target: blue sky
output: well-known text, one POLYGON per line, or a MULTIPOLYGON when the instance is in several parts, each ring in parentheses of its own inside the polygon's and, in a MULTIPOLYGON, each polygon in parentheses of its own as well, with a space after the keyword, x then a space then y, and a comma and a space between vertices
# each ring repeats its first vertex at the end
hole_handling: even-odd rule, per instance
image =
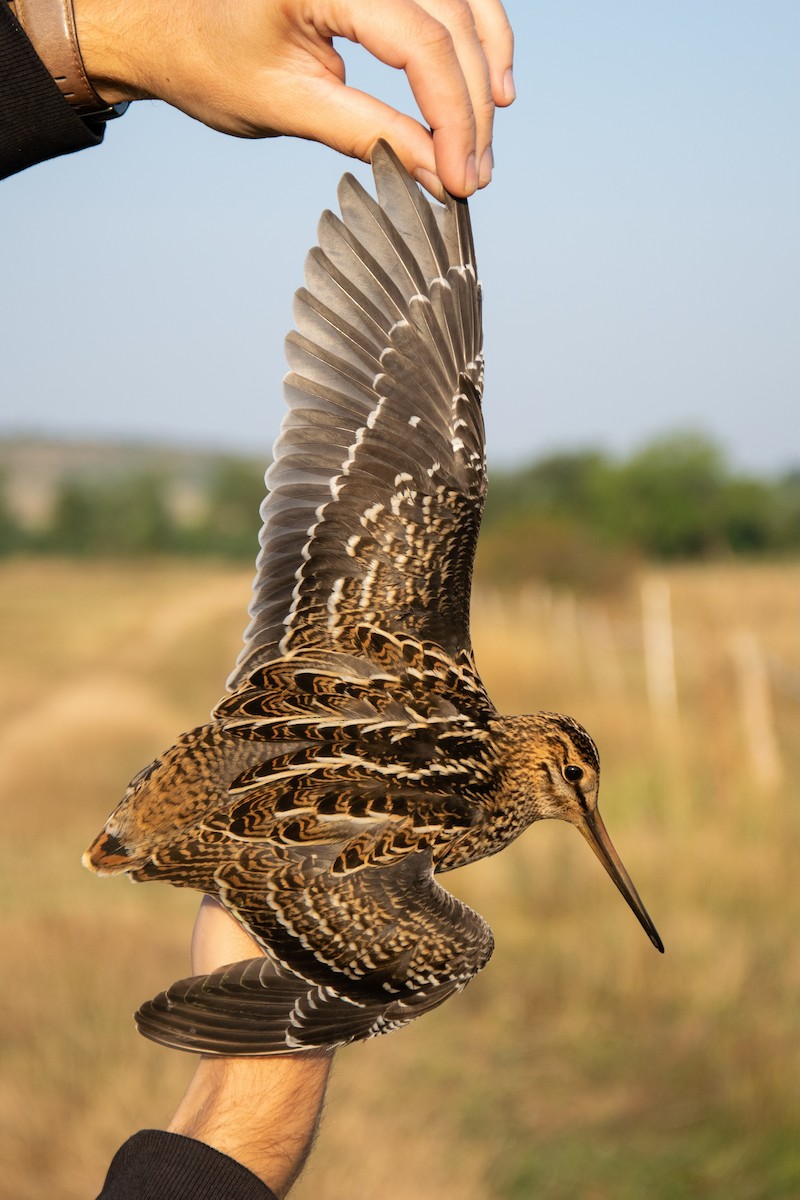
MULTIPOLYGON (((800 85, 797 64, 800 6, 792 0, 703 0, 512 2, 507 7, 517 34, 517 104, 496 116, 496 181, 471 204, 480 271, 485 287, 487 374, 486 409, 490 462, 510 465, 556 449, 598 446, 622 453, 667 430, 694 428, 716 437, 739 467, 768 472, 800 463, 800 85)), ((251 143, 222 136, 159 103, 146 102, 109 128, 104 147, 40 166, 0 185, 3 226, 0 381, 0 431, 131 438, 242 450, 267 458, 282 415, 283 337, 291 324, 291 299, 322 208, 335 206, 336 181, 352 165, 324 147, 282 139, 251 143)), ((412 104, 402 77, 345 48, 351 81, 407 108, 412 104)))

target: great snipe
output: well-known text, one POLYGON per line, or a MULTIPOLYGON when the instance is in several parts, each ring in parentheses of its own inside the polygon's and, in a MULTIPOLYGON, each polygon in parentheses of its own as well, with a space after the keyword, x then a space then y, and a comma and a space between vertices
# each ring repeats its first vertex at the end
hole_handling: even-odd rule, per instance
POLYGON ((268 475, 260 553, 245 647, 210 723, 193 730, 140 773, 84 858, 100 874, 126 873, 136 880, 164 880, 218 897, 259 942, 267 956, 175 984, 136 1014, 141 1033, 164 1044, 206 1053, 260 1055, 340 1045, 400 1027, 459 991, 488 962, 494 941, 486 921, 440 887, 434 875, 496 853, 538 818, 567 819, 585 836, 659 951, 662 943, 605 831, 597 809, 599 762, 593 739, 570 717, 547 713, 516 717, 498 716, 476 672, 469 636, 470 578, 486 487, 481 397, 483 371, 480 301, 467 203, 450 199, 443 208, 427 201, 385 144, 373 156, 377 203, 348 175, 339 189, 342 219, 326 212, 295 305, 297 330, 288 336, 287 414, 268 475))

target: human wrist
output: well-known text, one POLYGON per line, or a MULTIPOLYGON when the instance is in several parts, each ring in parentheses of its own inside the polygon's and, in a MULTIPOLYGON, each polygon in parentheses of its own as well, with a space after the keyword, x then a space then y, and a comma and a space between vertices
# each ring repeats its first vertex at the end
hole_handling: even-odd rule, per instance
POLYGON ((85 71, 94 89, 105 102, 111 105, 150 97, 134 52, 138 40, 133 33, 145 25, 147 19, 142 5, 137 5, 135 10, 101 0, 73 0, 75 24, 85 71))

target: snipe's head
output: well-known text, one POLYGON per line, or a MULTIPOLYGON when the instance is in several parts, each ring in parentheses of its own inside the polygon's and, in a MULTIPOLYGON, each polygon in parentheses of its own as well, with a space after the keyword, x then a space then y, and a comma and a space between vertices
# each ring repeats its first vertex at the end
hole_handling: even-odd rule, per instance
POLYGON ((663 953, 663 943, 610 839, 598 810, 598 799, 600 768, 598 751, 591 737, 578 722, 562 714, 540 713, 533 716, 507 719, 506 734, 511 765, 509 781, 520 797, 524 796, 529 809, 529 820, 552 818, 564 820, 575 826, 586 840, 637 917, 654 946, 663 953))

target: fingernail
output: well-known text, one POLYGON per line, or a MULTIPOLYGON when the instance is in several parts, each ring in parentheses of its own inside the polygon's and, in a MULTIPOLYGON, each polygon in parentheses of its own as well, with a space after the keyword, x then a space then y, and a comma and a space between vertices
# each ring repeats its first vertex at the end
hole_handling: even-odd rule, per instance
POLYGON ((503 85, 503 91, 505 100, 510 103, 516 99, 516 90, 514 81, 512 68, 508 68, 504 74, 503 85))
POLYGON ((485 186, 491 181, 493 172, 494 160, 492 145, 489 144, 484 151, 481 160, 479 172, 479 182, 481 187, 485 186))
POLYGON ((441 182, 435 174, 423 168, 417 168, 413 173, 416 181, 439 201, 444 201, 444 190, 441 182))
POLYGON ((465 186, 466 195, 472 194, 477 189, 478 183, 478 172, 476 156, 473 152, 468 158, 466 163, 465 186))

